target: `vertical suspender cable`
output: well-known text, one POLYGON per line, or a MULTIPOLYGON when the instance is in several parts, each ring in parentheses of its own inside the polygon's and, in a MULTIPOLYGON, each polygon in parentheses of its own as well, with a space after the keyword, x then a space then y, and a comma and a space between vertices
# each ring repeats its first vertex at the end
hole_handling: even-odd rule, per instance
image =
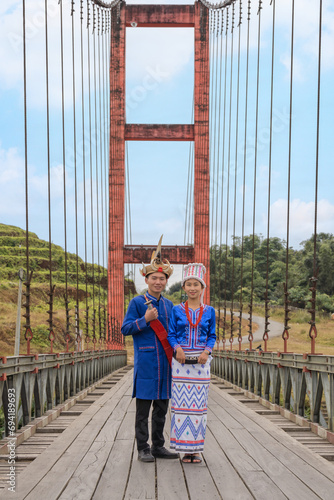
POLYGON ((271 66, 271 87, 270 110, 270 130, 269 153, 268 183, 268 202, 267 225, 267 237, 266 260, 266 280, 265 303, 265 321, 263 338, 264 342, 264 351, 267 352, 267 342, 269 338, 269 305, 269 298, 268 294, 269 290, 269 270, 270 264, 269 260, 270 238, 270 217, 271 195, 271 184, 272 162, 272 136, 273 114, 274 79, 274 66, 275 44, 275 11, 276 9, 275 0, 272 0, 273 11, 272 24, 272 43, 271 66))
MULTIPOLYGON (((108 202, 109 198, 108 193, 108 181, 109 177, 108 166, 109 165, 108 158, 109 132, 109 117, 108 112, 110 108, 108 97, 110 93, 108 82, 109 66, 109 59, 108 57, 109 49, 107 45, 110 31, 110 11, 106 10, 106 27, 104 40, 105 50, 105 65, 104 63, 105 71, 105 122, 106 126, 104 131, 105 133, 105 222, 106 220, 105 231, 106 236, 105 243, 105 261, 107 269, 108 267, 108 234, 109 236, 108 227, 108 202)), ((108 344, 108 348, 110 348, 109 328, 107 318, 107 301, 108 279, 108 269, 106 272, 106 283, 104 307, 105 323, 105 328, 108 344)))
MULTIPOLYGON (((114 27, 116 23, 116 10, 113 9, 111 12, 111 27, 110 50, 110 69, 109 73, 110 83, 110 89, 114 89, 115 85, 115 73, 112 66, 112 61, 114 54, 114 27)), ((110 163, 109 167, 111 172, 112 166, 113 168, 112 162, 113 152, 115 147, 114 130, 114 124, 111 115, 110 117, 110 163)), ((111 331, 112 341, 114 344, 114 337, 115 327, 114 323, 112 301, 109 306, 110 316, 109 320, 110 322, 110 327, 111 331)), ((111 196, 112 194, 109 186, 109 195, 111 198, 109 201, 109 207, 110 212, 109 216, 109 220, 112 220, 113 215, 114 211, 114 200, 111 196)), ((114 266, 109 265, 109 270, 111 267, 112 271, 111 279, 108 280, 108 287, 112 287, 112 284, 114 280, 114 266)), ((112 104, 110 101, 110 114, 112 110, 112 104)), ((114 99, 113 98, 110 92, 110 99, 114 99)))
MULTIPOLYGON (((96 208, 97 216, 98 238, 98 279, 99 283, 98 287, 99 293, 98 318, 99 324, 99 342, 101 347, 102 340, 101 319, 101 270, 100 263, 101 265, 100 254, 101 249, 100 246, 102 233, 101 229, 103 225, 102 213, 100 219, 100 208, 103 202, 102 199, 100 203, 99 190, 99 176, 98 178, 99 166, 98 161, 96 161, 96 183, 97 203, 96 208)), ((101 10, 99 7, 98 12, 98 31, 97 38, 98 42, 97 53, 98 63, 97 67, 98 75, 98 84, 97 82, 99 100, 98 107, 99 125, 96 119, 96 134, 99 128, 99 135, 100 149, 99 158, 100 164, 102 161, 102 134, 101 111, 101 83, 100 56, 100 50, 101 28, 101 10)), ((96 144, 96 152, 97 150, 96 158, 98 158, 98 144, 96 144)))
MULTIPOLYGON (((233 60, 234 38, 234 31, 235 9, 235 3, 233 3, 232 6, 231 34, 231 44, 230 51, 231 49, 230 72, 230 86, 229 95, 230 99, 229 106, 229 113, 228 152, 228 157, 227 166, 228 170, 227 183, 226 210, 226 223, 225 246, 225 274, 224 297, 224 315, 226 319, 227 302, 226 304, 227 296, 228 272, 228 242, 229 220, 230 187, 231 158, 231 137, 232 133, 231 129, 232 127, 232 111, 233 89, 233 60)), ((233 335, 231 333, 229 341, 232 349, 233 335)), ((233 324, 231 315, 231 326, 233 324)))
POLYGON ((289 314, 290 310, 289 305, 289 287, 288 283, 289 275, 289 244, 290 222, 290 202, 291 180, 291 162, 292 140, 291 142, 292 134, 292 120, 293 98, 293 73, 294 51, 294 23, 295 1, 292 0, 292 12, 291 35, 291 48, 290 81, 290 98, 289 131, 289 142, 288 165, 288 181, 287 204, 287 230, 286 253, 286 274, 284 286, 284 306, 285 310, 284 323, 284 330, 282 336, 284 343, 284 352, 287 352, 287 342, 289 338, 289 321, 290 319, 289 314))
MULTIPOLYGON (((95 349, 96 340, 95 317, 95 277, 94 266, 95 268, 94 259, 94 211, 93 188, 93 174, 92 133, 92 113, 91 90, 91 80, 90 49, 90 38, 88 35, 88 57, 89 79, 89 119, 90 123, 89 127, 90 133, 90 185, 91 221, 91 242, 92 264, 92 283, 93 287, 92 300, 93 309, 92 314, 93 341, 94 349, 95 349)), ((95 4, 93 4, 93 22, 92 26, 94 35, 95 29, 95 4)))
MULTIPOLYGON (((90 61, 91 57, 90 40, 91 13, 90 8, 90 0, 87 0, 87 52, 88 74, 88 110, 89 132, 89 166, 90 188, 90 215, 91 221, 90 225, 91 241, 91 271, 92 275, 91 279, 92 287, 92 300, 93 312, 95 305, 95 297, 94 274, 94 236, 94 229, 93 206, 93 178, 92 169, 93 171, 92 162, 93 164, 92 155, 92 122, 91 99, 91 66, 90 61)), ((95 326, 92 321, 93 343, 95 347, 95 326)), ((89 340, 89 336, 87 336, 87 343, 89 340)))
POLYGON ((27 135, 27 66, 26 43, 26 2, 23 0, 22 5, 23 41, 23 68, 24 102, 24 135, 25 165, 25 198, 26 220, 26 279, 24 283, 26 288, 24 305, 25 309, 25 339, 27 342, 27 354, 30 355, 30 342, 33 337, 30 321, 30 288, 32 272, 30 274, 29 245, 29 185, 28 158, 27 135))
MULTIPOLYGON (((213 132, 213 122, 216 115, 216 105, 215 100, 214 85, 216 66, 214 63, 214 37, 216 17, 216 11, 211 11, 209 11, 210 16, 209 25, 210 38, 209 36, 210 48, 210 62, 212 62, 212 69, 210 66, 210 119, 209 123, 210 131, 210 141, 209 158, 210 170, 214 171, 215 134, 213 132)), ((210 178, 210 190, 211 194, 210 198, 211 220, 211 229, 210 233, 211 239, 213 234, 213 214, 214 184, 213 180, 214 174, 210 178)))
POLYGON ((237 180, 238 158, 238 146, 239 124, 239 104, 240 82, 240 57, 241 35, 242 11, 242 0, 240 0, 239 7, 238 39, 238 57, 237 80, 236 114, 235 147, 235 158, 234 181, 234 198, 233 221, 232 262, 231 285, 231 307, 230 311, 231 323, 231 333, 230 338, 231 350, 232 348, 233 339, 234 333, 234 300, 235 256, 236 223, 236 212, 237 190, 237 180))
MULTIPOLYGON (((106 91, 107 98, 106 119, 108 125, 107 130, 107 166, 106 175, 107 179, 106 186, 106 220, 108 221, 106 230, 107 234, 107 260, 106 258, 107 266, 107 299, 108 297, 108 291, 110 286, 109 273, 108 275, 109 265, 109 254, 108 250, 109 246, 109 216, 108 218, 110 203, 109 180, 109 168, 110 148, 111 140, 110 135, 111 131, 110 116, 110 70, 111 46, 111 35, 112 31, 111 26, 111 12, 112 11, 108 10, 108 35, 106 38, 106 53, 107 57, 106 66, 106 82, 107 86, 106 91)), ((109 309, 108 308, 107 317, 107 329, 108 333, 109 349, 111 346, 111 329, 109 309)), ((107 308, 108 306, 108 298, 107 300, 107 308)))
MULTIPOLYGON (((129 188, 128 181, 128 166, 129 162, 128 153, 128 144, 126 141, 125 146, 125 190, 124 188, 125 194, 125 201, 124 205, 125 209, 125 240, 126 244, 129 244, 129 227, 128 223, 129 219, 128 210, 128 192, 129 188)), ((126 265, 127 270, 128 282, 128 286, 126 280, 125 283, 125 294, 126 296, 129 292, 129 264, 126 265)), ((124 300, 124 315, 126 311, 126 303, 124 300)))
POLYGON ((316 147, 316 161, 315 184, 315 204, 314 219, 313 266, 313 275, 310 280, 311 284, 311 289, 312 295, 310 301, 311 303, 311 307, 309 311, 311 314, 309 336, 311 340, 311 353, 315 355, 315 343, 317 335, 316 320, 316 287, 318 274, 317 263, 317 221, 318 199, 318 188, 319 166, 319 153, 320 131, 320 109, 321 87, 321 62, 322 40, 322 0, 320 0, 319 13, 319 29, 318 52, 318 70, 317 93, 317 124, 316 147))
MULTIPOLYGON (((218 306, 220 302, 219 296, 220 292, 220 279, 219 264, 220 247, 218 250, 218 241, 219 199, 219 174, 220 152, 221 119, 221 103, 222 85, 221 87, 222 79, 222 69, 223 65, 222 61, 223 25, 223 13, 222 9, 219 13, 219 22, 217 26, 217 47, 219 44, 219 54, 217 54, 217 65, 219 63, 219 82, 218 86, 219 90, 218 107, 218 124, 216 140, 217 142, 217 155, 216 159, 217 163, 217 170, 215 200, 215 231, 214 254, 214 258, 216 265, 216 269, 214 287, 215 285, 214 294, 215 298, 218 299, 218 306), (220 37, 220 43, 218 41, 220 37)), ((220 307, 218 307, 218 323, 220 323, 220 307)))
POLYGON ((242 336, 241 332, 242 328, 243 304, 243 282, 244 260, 244 238, 245 216, 246 183, 247 154, 248 121, 248 104, 249 82, 249 57, 250 35, 251 4, 251 0, 248 0, 247 27, 247 38, 246 61, 245 95, 245 111, 244 134, 244 157, 243 180, 243 195, 242 218, 241 250, 240 277, 240 300, 239 323, 238 340, 239 346, 239 350, 241 350, 242 336))
POLYGON ((256 95, 256 108, 255 131, 255 146, 254 169, 253 202, 253 212, 252 235, 252 254, 251 277, 251 289, 249 307, 249 314, 248 323, 249 331, 248 339, 250 343, 250 349, 252 349, 253 333, 253 312, 254 290, 254 280, 255 258, 255 235, 256 213, 257 176, 257 164, 258 142, 258 126, 259 104, 259 91, 260 69, 260 59, 261 37, 261 20, 262 0, 259 0, 258 11, 258 41, 257 64, 257 72, 256 95))
POLYGON ((77 346, 80 346, 79 316, 79 273, 78 250, 78 199, 77 176, 77 161, 76 138, 76 91, 75 86, 76 82, 75 77, 75 46, 74 23, 74 12, 75 2, 76 1, 72 0, 71 4, 72 30, 71 28, 72 38, 72 80, 73 88, 72 86, 73 109, 73 139, 74 163, 75 185, 75 233, 76 255, 76 300, 75 323, 76 336, 77 346))
MULTIPOLYGON (((213 28, 213 44, 215 47, 213 59, 213 63, 215 68, 215 85, 214 85, 212 101, 214 109, 214 124, 213 129, 210 130, 210 134, 213 139, 213 152, 211 161, 212 165, 212 173, 211 178, 212 184, 211 217, 211 259, 215 260, 215 256, 216 248, 214 244, 216 240, 216 233, 215 233, 217 213, 216 214, 215 193, 217 182, 217 176, 218 166, 216 165, 217 137, 217 121, 219 118, 219 109, 217 114, 218 90, 218 73, 219 75, 218 64, 219 59, 218 57, 219 45, 218 41, 219 19, 220 12, 214 11, 215 16, 215 20, 213 28)), ((214 307, 216 307, 216 293, 217 273, 213 271, 210 283, 211 299, 213 302, 214 307)))
MULTIPOLYGON (((226 99, 227 77, 227 55, 228 39, 229 17, 229 6, 226 10, 226 27, 225 34, 226 38, 225 49, 225 65, 224 88, 224 94, 223 117, 223 137, 222 160, 222 167, 221 165, 222 173, 222 183, 221 190, 222 188, 221 205, 221 230, 220 232, 221 236, 221 240, 220 247, 222 248, 223 219, 224 189, 224 178, 225 156, 225 140, 226 120, 226 116, 225 112, 226 108, 226 99)), ((225 350, 226 336, 226 300, 224 300, 223 328, 223 332, 222 336, 223 340, 223 350, 225 350)), ((225 248, 225 253, 227 252, 227 248, 225 248)))
POLYGON ((101 41, 102 47, 102 98, 103 120, 103 128, 100 130, 103 135, 103 161, 101 161, 101 187, 103 203, 102 204, 102 211, 104 223, 103 227, 102 250, 103 286, 102 285, 103 297, 103 338, 105 343, 107 341, 106 332, 106 305, 105 282, 106 248, 107 240, 106 236, 107 216, 105 209, 107 198, 105 189, 106 183, 106 168, 107 164, 106 155, 106 130, 107 126, 106 115, 106 98, 105 94, 106 90, 105 77, 105 68, 106 64, 105 57, 105 41, 107 29, 107 11, 102 9, 102 37, 101 41))
MULTIPOLYGON (((215 212, 215 204, 214 202, 216 178, 216 165, 217 123, 217 97, 218 75, 218 51, 219 47, 218 40, 218 26, 219 12, 214 11, 213 21, 212 54, 213 67, 212 74, 212 79, 214 83, 211 90, 212 94, 211 103, 212 101, 211 111, 212 115, 210 135, 211 139, 210 155, 212 167, 212 178, 211 182, 212 186, 211 195, 212 198, 211 203, 211 246, 213 246, 214 238, 214 230, 215 226, 214 222, 217 215, 215 212), (212 155, 211 153, 212 148, 212 155)), ((216 279, 216 272, 214 277, 214 283, 211 282, 211 289, 214 292, 216 279)), ((214 298, 214 293, 211 294, 214 298)))
POLYGON ((67 202, 66 198, 67 194, 66 185, 66 156, 65 123, 65 99, 64 76, 64 50, 63 27, 63 0, 60 0, 60 27, 61 49, 61 97, 62 119, 62 148, 63 170, 63 207, 64 229, 64 256, 65 278, 65 292, 64 296, 66 315, 66 341, 67 345, 66 349, 68 352, 68 344, 70 340, 70 315, 68 295, 68 263, 67 240, 67 202))
MULTIPOLYGON (((224 163, 224 146, 223 148, 222 161, 221 161, 218 176, 218 184, 220 178, 221 194, 220 192, 221 206, 219 217, 220 222, 218 232, 219 230, 219 249, 217 258, 218 262, 217 267, 217 272, 219 276, 218 289, 218 326, 217 331, 218 349, 220 345, 221 304, 222 294, 221 278, 222 258, 222 239, 223 217, 223 197, 224 175, 223 167, 224 163)), ((220 30, 221 41, 220 54, 221 61, 220 70, 220 97, 222 91, 222 69, 223 65, 222 61, 223 57, 223 46, 224 24, 224 11, 223 9, 220 30)), ((219 144, 220 146, 221 136, 221 98, 220 98, 219 107, 220 111, 219 132, 218 136, 219 144)), ((225 93, 226 87, 225 85, 224 94, 224 106, 223 111, 224 123, 225 121, 225 93)), ((226 80, 226 53, 225 55, 224 63, 225 67, 224 72, 226 80)), ((225 338, 223 334, 223 349, 225 346, 225 338)), ((220 155, 219 153, 217 161, 220 162, 220 155)), ((224 129, 223 127, 223 142, 224 140, 224 129)), ((226 19, 227 17, 227 11, 226 12, 226 19)), ((217 207, 217 213, 218 211, 218 205, 217 207)))
MULTIPOLYGON (((99 11, 98 7, 93 11, 94 13, 93 49, 93 56, 94 90, 94 118, 95 160, 95 191, 96 197, 95 201, 96 217, 96 228, 97 250, 97 277, 96 281, 98 298, 98 306, 100 303, 99 283, 100 279, 99 258, 100 251, 99 236, 99 223, 98 200, 98 140, 97 133, 98 135, 97 124, 97 97, 96 68, 96 33, 98 29, 97 22, 98 15, 99 11)), ((96 332, 96 309, 94 306, 93 315, 94 328, 96 332)))
POLYGON ((48 303, 49 307, 48 314, 49 317, 47 321, 49 324, 49 338, 51 345, 51 354, 53 351, 53 343, 55 339, 55 335, 53 331, 53 305, 54 287, 52 281, 52 257, 51 214, 51 176, 50 153, 50 120, 49 97, 49 70, 48 47, 48 17, 47 0, 45 0, 45 47, 46 91, 46 125, 47 157, 48 183, 48 215, 49 237, 49 293, 48 291, 49 298, 48 303))
POLYGON ((83 202, 84 214, 83 212, 84 220, 84 244, 85 266, 85 304, 86 308, 85 315, 85 337, 88 341, 89 327, 89 317, 88 294, 88 280, 87 257, 87 214, 86 191, 86 174, 85 141, 85 113, 84 82, 84 57, 83 50, 84 52, 83 39, 83 0, 80 0, 80 36, 81 70, 81 91, 82 123, 82 158, 83 180, 83 202))

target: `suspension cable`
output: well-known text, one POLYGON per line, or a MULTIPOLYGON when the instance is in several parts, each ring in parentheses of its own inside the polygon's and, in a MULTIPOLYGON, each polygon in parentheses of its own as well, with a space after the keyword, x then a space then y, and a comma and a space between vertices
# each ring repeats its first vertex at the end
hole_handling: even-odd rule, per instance
POLYGON ((252 350, 253 332, 253 313, 254 291, 254 281, 255 259, 255 236, 256 214, 256 205, 257 183, 258 136, 258 126, 259 104, 259 92, 260 70, 261 24, 261 20, 262 0, 259 0, 258 11, 258 41, 257 64, 256 96, 256 106, 255 129, 255 146, 254 169, 253 199, 253 211, 252 234, 252 253, 251 276, 251 289, 249 306, 248 331, 248 339, 250 343, 250 350, 252 350))
POLYGON ((267 231, 266 265, 266 280, 265 303, 265 320, 263 337, 264 345, 264 351, 267 352, 267 342, 269 338, 269 305, 269 271, 270 263, 269 259, 270 241, 270 217, 271 195, 271 186, 272 164, 272 158, 273 118, 273 108, 274 86, 274 67, 275 57, 274 59, 275 51, 275 23, 276 7, 275 0, 273 0, 272 5, 273 10, 272 17, 272 40, 271 63, 271 87, 270 110, 270 130, 269 149, 268 188, 267 231))
POLYGON ((47 149, 48 193, 48 219, 49 241, 49 293, 48 291, 49 298, 48 302, 49 308, 47 321, 49 325, 49 339, 51 343, 51 354, 53 351, 53 343, 55 339, 55 335, 53 329, 53 301, 55 285, 52 282, 52 238, 51 231, 52 233, 51 220, 51 176, 50 153, 50 118, 49 95, 49 70, 48 37, 48 15, 47 0, 45 0, 45 62, 46 84, 46 139, 47 149))
POLYGON ((85 140, 85 107, 84 90, 85 92, 84 83, 84 59, 83 30, 83 0, 80 0, 80 37, 81 71, 81 94, 82 128, 82 161, 83 183, 83 199, 84 233, 84 244, 85 266, 85 336, 86 340, 88 338, 89 330, 89 317, 88 294, 88 277, 87 254, 87 212, 86 189, 86 163, 85 140))
POLYGON ((30 320, 30 288, 32 275, 32 271, 30 272, 29 241, 29 187, 28 164, 27 127, 27 64, 26 41, 26 2, 23 0, 22 7, 23 38, 23 74, 24 96, 24 131, 25 171, 25 198, 26 220, 26 228, 25 232, 26 240, 26 278, 24 284, 26 289, 25 294, 25 301, 23 305, 25 308, 25 339, 27 342, 27 354, 30 355, 30 343, 33 337, 30 320))
MULTIPOLYGON (((101 348, 102 338, 101 309, 101 267, 100 252, 101 250, 100 245, 102 233, 103 221, 103 213, 100 218, 100 208, 103 202, 102 198, 100 204, 99 187, 99 163, 96 161, 96 185, 97 201, 96 205, 98 234, 98 289, 99 293, 98 312, 99 334, 99 343, 101 348)), ((98 64, 97 69, 98 75, 96 93, 98 93, 98 111, 97 115, 99 118, 99 126, 96 119, 96 133, 99 127, 99 161, 102 166, 102 132, 101 109, 101 80, 100 55, 101 23, 101 9, 99 7, 98 10, 97 51, 98 64)), ((98 157, 98 145, 96 141, 96 160, 98 157)), ((100 177, 100 183, 102 180, 100 177)))
POLYGON ((211 54, 210 58, 212 62, 212 69, 210 72, 211 85, 210 92, 211 97, 210 102, 210 130, 209 134, 210 136, 209 161, 212 173, 210 177, 211 189, 210 203, 211 207, 211 229, 210 233, 211 239, 211 245, 213 240, 214 212, 214 195, 215 173, 215 168, 216 164, 215 160, 216 144, 216 128, 217 106, 216 102, 217 88, 217 63, 218 59, 217 57, 218 43, 216 43, 216 57, 214 57, 214 42, 215 36, 217 11, 210 12, 211 44, 211 54))
POLYGON ((248 105, 249 83, 249 59, 250 37, 251 4, 251 0, 248 0, 247 27, 247 38, 246 61, 245 95, 245 106, 244 149, 244 157, 243 180, 243 195, 242 218, 241 250, 240 277, 240 299, 239 322, 238 340, 239 346, 239 351, 241 350, 242 336, 241 332, 242 328, 243 304, 243 290, 244 274, 243 276, 244 268, 244 246, 245 212, 246 190, 246 180, 247 158, 247 149, 248 127, 248 105))
POLYGON ((235 250, 236 228, 236 213, 237 191, 237 181, 238 159, 238 145, 239 123, 239 105, 240 83, 240 57, 241 35, 242 13, 242 0, 240 0, 239 6, 238 41, 238 53, 237 76, 237 86, 236 109, 236 119, 235 142, 235 158, 234 181, 234 193, 233 226, 232 258, 232 268, 231 291, 231 307, 230 311, 231 323, 231 327, 230 344, 232 350, 234 331, 234 306, 235 262, 235 250))
MULTIPOLYGON (((220 277, 221 273, 222 247, 222 238, 223 216, 223 199, 224 177, 224 150, 225 124, 226 86, 226 50, 225 48, 224 69, 224 79, 225 77, 224 92, 223 117, 224 117, 223 128, 223 140, 222 159, 220 162, 220 148, 221 126, 221 99, 222 87, 223 49, 224 27, 224 11, 222 11, 220 30, 221 43, 220 44, 220 57, 221 61, 220 66, 220 81, 219 85, 220 89, 219 110, 220 108, 219 119, 219 154, 217 154, 217 161, 219 162, 218 171, 218 181, 221 201, 219 217, 219 246, 218 257, 219 267, 217 270, 220 277)), ((220 346, 220 330, 221 308, 222 291, 221 288, 221 281, 219 278, 218 287, 218 326, 217 330, 218 334, 218 349, 220 346)), ((225 324, 223 320, 223 349, 225 345, 224 328, 225 324)), ((226 23, 228 19, 228 8, 226 11, 226 23)), ((219 200, 217 200, 217 213, 218 211, 219 200)))
POLYGON ((122 0, 115 0, 111 2, 104 2, 100 0, 91 0, 92 2, 93 3, 99 7, 101 7, 107 9, 112 9, 117 6, 119 5, 122 0))
POLYGON ((67 194, 66 183, 66 147, 65 124, 65 97, 64 74, 64 52, 63 19, 63 1, 61 0, 60 3, 60 31, 61 53, 61 90, 62 136, 62 150, 63 172, 63 213, 64 235, 64 250, 65 284, 65 290, 64 297, 66 316, 66 332, 65 336, 66 340, 66 352, 68 352, 70 337, 70 315, 68 295, 68 262, 67 239, 67 202, 66 198, 67 194))
POLYGON ((77 345, 79 350, 80 342, 79 319, 79 273, 78 240, 78 190, 77 167, 77 160, 76 115, 76 92, 75 55, 75 41, 74 18, 74 14, 75 0, 72 0, 71 5, 71 15, 72 21, 71 25, 72 41, 72 88, 73 110, 73 147, 74 165, 75 187, 75 235, 76 257, 76 295, 75 318, 75 328, 77 345))
POLYGON ((311 342, 311 353, 315 355, 315 341, 317 336, 316 319, 316 289, 318 273, 317 262, 317 225, 318 203, 318 189, 319 167, 319 152, 320 130, 320 109, 321 87, 321 61, 322 39, 322 0, 320 0, 319 13, 319 29, 318 52, 318 60, 317 103, 317 123, 316 146, 316 161, 315 184, 315 199, 314 222, 313 260, 313 275, 310 280, 311 284, 310 290, 312 294, 310 301, 311 306, 309 311, 311 315, 309 335, 311 342))
POLYGON ((295 1, 292 0, 292 13, 291 36, 291 48, 290 81, 290 95, 289 134, 288 157, 288 181, 287 204, 287 230, 286 253, 286 273, 284 287, 284 307, 285 311, 284 320, 284 330, 282 336, 284 343, 284 352, 287 352, 287 342, 289 338, 289 334, 288 330, 290 329, 289 322, 290 319, 289 314, 291 309, 289 307, 289 286, 288 282, 289 278, 289 246, 290 224, 290 204, 291 182, 291 163, 292 141, 292 120, 293 98, 293 73, 294 51, 294 29, 295 7, 295 1))
MULTIPOLYGON (((232 111, 233 89, 233 61, 234 39, 235 10, 235 5, 233 2, 232 7, 231 32, 231 46, 230 48, 231 52, 230 71, 229 108, 229 122, 228 129, 229 127, 228 138, 228 158, 227 165, 228 171, 227 186, 226 209, 226 222, 225 245, 226 249, 225 254, 225 277, 224 300, 224 312, 226 316, 227 305, 226 301, 227 297, 227 279, 228 257, 228 240, 229 218, 230 190, 231 157, 231 140, 232 130, 231 132, 232 124, 232 111)), ((230 344, 232 349, 233 336, 231 331, 230 340, 230 344)), ((232 324, 232 315, 231 317, 231 326, 232 324)))
MULTIPOLYGON (((219 82, 218 86, 219 90, 218 105, 218 118, 217 141, 218 141, 217 148, 217 155, 216 159, 217 163, 216 172, 217 170, 216 187, 216 191, 215 195, 216 199, 215 208, 215 238, 214 247, 215 249, 214 258, 217 263, 218 228, 219 214, 219 189, 220 185, 219 181, 220 147, 221 123, 221 112, 222 90, 222 69, 223 65, 222 61, 223 39, 223 20, 224 12, 220 10, 219 15, 219 22, 217 27, 217 48, 219 44, 219 54, 217 51, 217 58, 220 62, 219 67, 219 82), (220 44, 218 41, 220 37, 220 44)), ((215 277, 214 290, 214 295, 215 297, 219 296, 220 290, 220 286, 219 279, 221 273, 217 272, 215 277)), ((218 313, 218 323, 220 323, 220 307, 218 313)), ((218 305, 220 302, 219 297, 218 299, 218 305)), ((220 249, 219 248, 218 254, 219 256, 220 249)))
MULTIPOLYGON (((223 115, 223 141, 222 150, 221 173, 221 193, 222 191, 221 200, 220 237, 220 247, 222 251, 223 218, 224 196, 224 187, 225 153, 226 122, 226 109, 227 69, 227 59, 228 39, 229 17, 229 8, 227 8, 226 11, 225 44, 224 73, 224 92, 223 115)), ((225 305, 226 303, 224 300, 223 317, 223 331, 222 335, 223 343, 223 350, 225 349, 226 335, 226 309, 225 305)), ((221 262, 222 255, 221 253, 220 258, 221 262)), ((225 253, 227 250, 225 247, 225 253)))
POLYGON ((107 164, 106 149, 106 134, 105 132, 107 124, 106 115, 106 96, 105 67, 107 67, 107 63, 105 60, 105 41, 107 30, 107 10, 102 10, 102 38, 101 42, 102 54, 102 98, 103 120, 103 129, 101 129, 103 144, 103 153, 101 163, 101 187, 102 209, 102 275, 103 309, 103 339, 105 343, 107 341, 106 332, 106 308, 105 279, 105 254, 107 242, 106 232, 107 220, 107 216, 105 209, 107 198, 107 194, 105 189, 106 183, 106 168, 107 164))
POLYGON ((220 2, 216 4, 213 3, 208 1, 209 0, 200 0, 202 4, 206 7, 211 10, 216 10, 225 8, 236 2, 236 0, 227 0, 220 2))

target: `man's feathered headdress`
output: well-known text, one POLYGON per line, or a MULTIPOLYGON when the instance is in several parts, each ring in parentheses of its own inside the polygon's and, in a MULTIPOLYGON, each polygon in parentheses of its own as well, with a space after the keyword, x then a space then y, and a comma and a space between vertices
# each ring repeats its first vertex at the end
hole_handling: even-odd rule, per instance
POLYGON ((143 263, 143 267, 140 271, 141 275, 145 277, 155 272, 161 272, 165 274, 169 278, 172 274, 174 269, 173 268, 167 259, 163 259, 161 255, 161 245, 163 234, 160 239, 156 250, 152 252, 152 255, 150 264, 146 265, 143 263))

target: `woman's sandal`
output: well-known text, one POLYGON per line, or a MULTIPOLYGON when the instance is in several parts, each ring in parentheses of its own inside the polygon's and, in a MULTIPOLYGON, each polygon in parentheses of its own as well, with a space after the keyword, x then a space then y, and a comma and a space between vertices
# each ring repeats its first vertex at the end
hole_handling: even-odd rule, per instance
POLYGON ((184 455, 183 459, 182 457, 182 462, 185 463, 201 463, 202 461, 201 457, 199 455, 191 454, 187 454, 189 455, 184 455))

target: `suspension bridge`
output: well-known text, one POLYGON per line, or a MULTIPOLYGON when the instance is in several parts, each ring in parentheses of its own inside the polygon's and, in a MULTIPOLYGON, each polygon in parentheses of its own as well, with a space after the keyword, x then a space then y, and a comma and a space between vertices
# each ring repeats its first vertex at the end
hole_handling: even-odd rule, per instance
MULTIPOLYGON (((123 1, 79 0, 46 0, 40 13, 32 0, 22 0, 18 10, 22 28, 20 38, 9 33, 8 39, 22 50, 22 95, 24 207, 24 237, 12 227, 1 229, 1 245, 17 267, 23 267, 23 327, 18 329, 15 354, 0 356, 0 387, 3 435, 0 445, 0 498, 175 499, 181 498, 280 499, 333 499, 334 479, 334 356, 318 352, 318 302, 333 294, 327 279, 331 268, 333 219, 324 216, 332 207, 330 200, 332 143, 331 94, 333 72, 331 65, 331 2, 321 1, 308 4, 305 10, 297 0, 283 2, 255 0, 196 1, 188 4, 137 4, 123 1), (120 329, 128 300, 133 296, 136 264, 150 261, 153 246, 142 241, 133 242, 134 196, 130 149, 137 142, 145 143, 148 152, 152 143, 186 143, 189 153, 184 178, 184 244, 163 246, 163 252, 174 266, 203 261, 208 271, 206 301, 217 309, 217 345, 213 355, 206 444, 203 463, 196 467, 176 461, 137 462, 134 439, 135 406, 131 396, 132 365, 120 329), (190 30, 193 34, 193 90, 190 122, 142 123, 127 121, 126 39, 131 31, 143 28, 190 30), (297 301, 296 269, 305 264, 304 299, 309 320, 309 348, 306 353, 290 352, 291 304, 297 301), (36 309, 36 297, 46 297, 47 352, 39 352, 36 309), (311 231, 304 262, 292 246, 304 223, 311 231), (257 333, 262 347, 254 349, 255 307, 259 299, 264 305, 264 318, 257 333), (36 164, 43 164, 45 204, 36 199, 36 164), (272 308, 279 299, 284 308, 283 324, 271 321, 272 308), (279 352, 270 350, 271 334, 281 328, 282 343, 279 352), (46 238, 45 246, 32 231, 40 219, 46 238), (43 43, 43 59, 34 57, 34 36, 43 43), (43 117, 38 125, 33 107, 44 98, 43 117), (301 46, 302 31, 308 22, 307 54, 301 46), (283 252, 275 233, 283 227, 283 252), (43 82, 43 94, 36 96, 36 81, 43 82), (301 202, 303 190, 312 194, 307 203, 301 202), (302 92, 303 77, 307 80, 307 93, 302 92), (55 241, 64 247, 62 255, 55 241)), ((157 185, 161 196, 173 203, 173 181, 157 168, 145 185, 143 198, 157 185)), ((141 96, 160 81, 159 73, 150 70, 138 92, 141 96)), ((144 222, 161 209, 157 206, 140 216, 144 222)))

